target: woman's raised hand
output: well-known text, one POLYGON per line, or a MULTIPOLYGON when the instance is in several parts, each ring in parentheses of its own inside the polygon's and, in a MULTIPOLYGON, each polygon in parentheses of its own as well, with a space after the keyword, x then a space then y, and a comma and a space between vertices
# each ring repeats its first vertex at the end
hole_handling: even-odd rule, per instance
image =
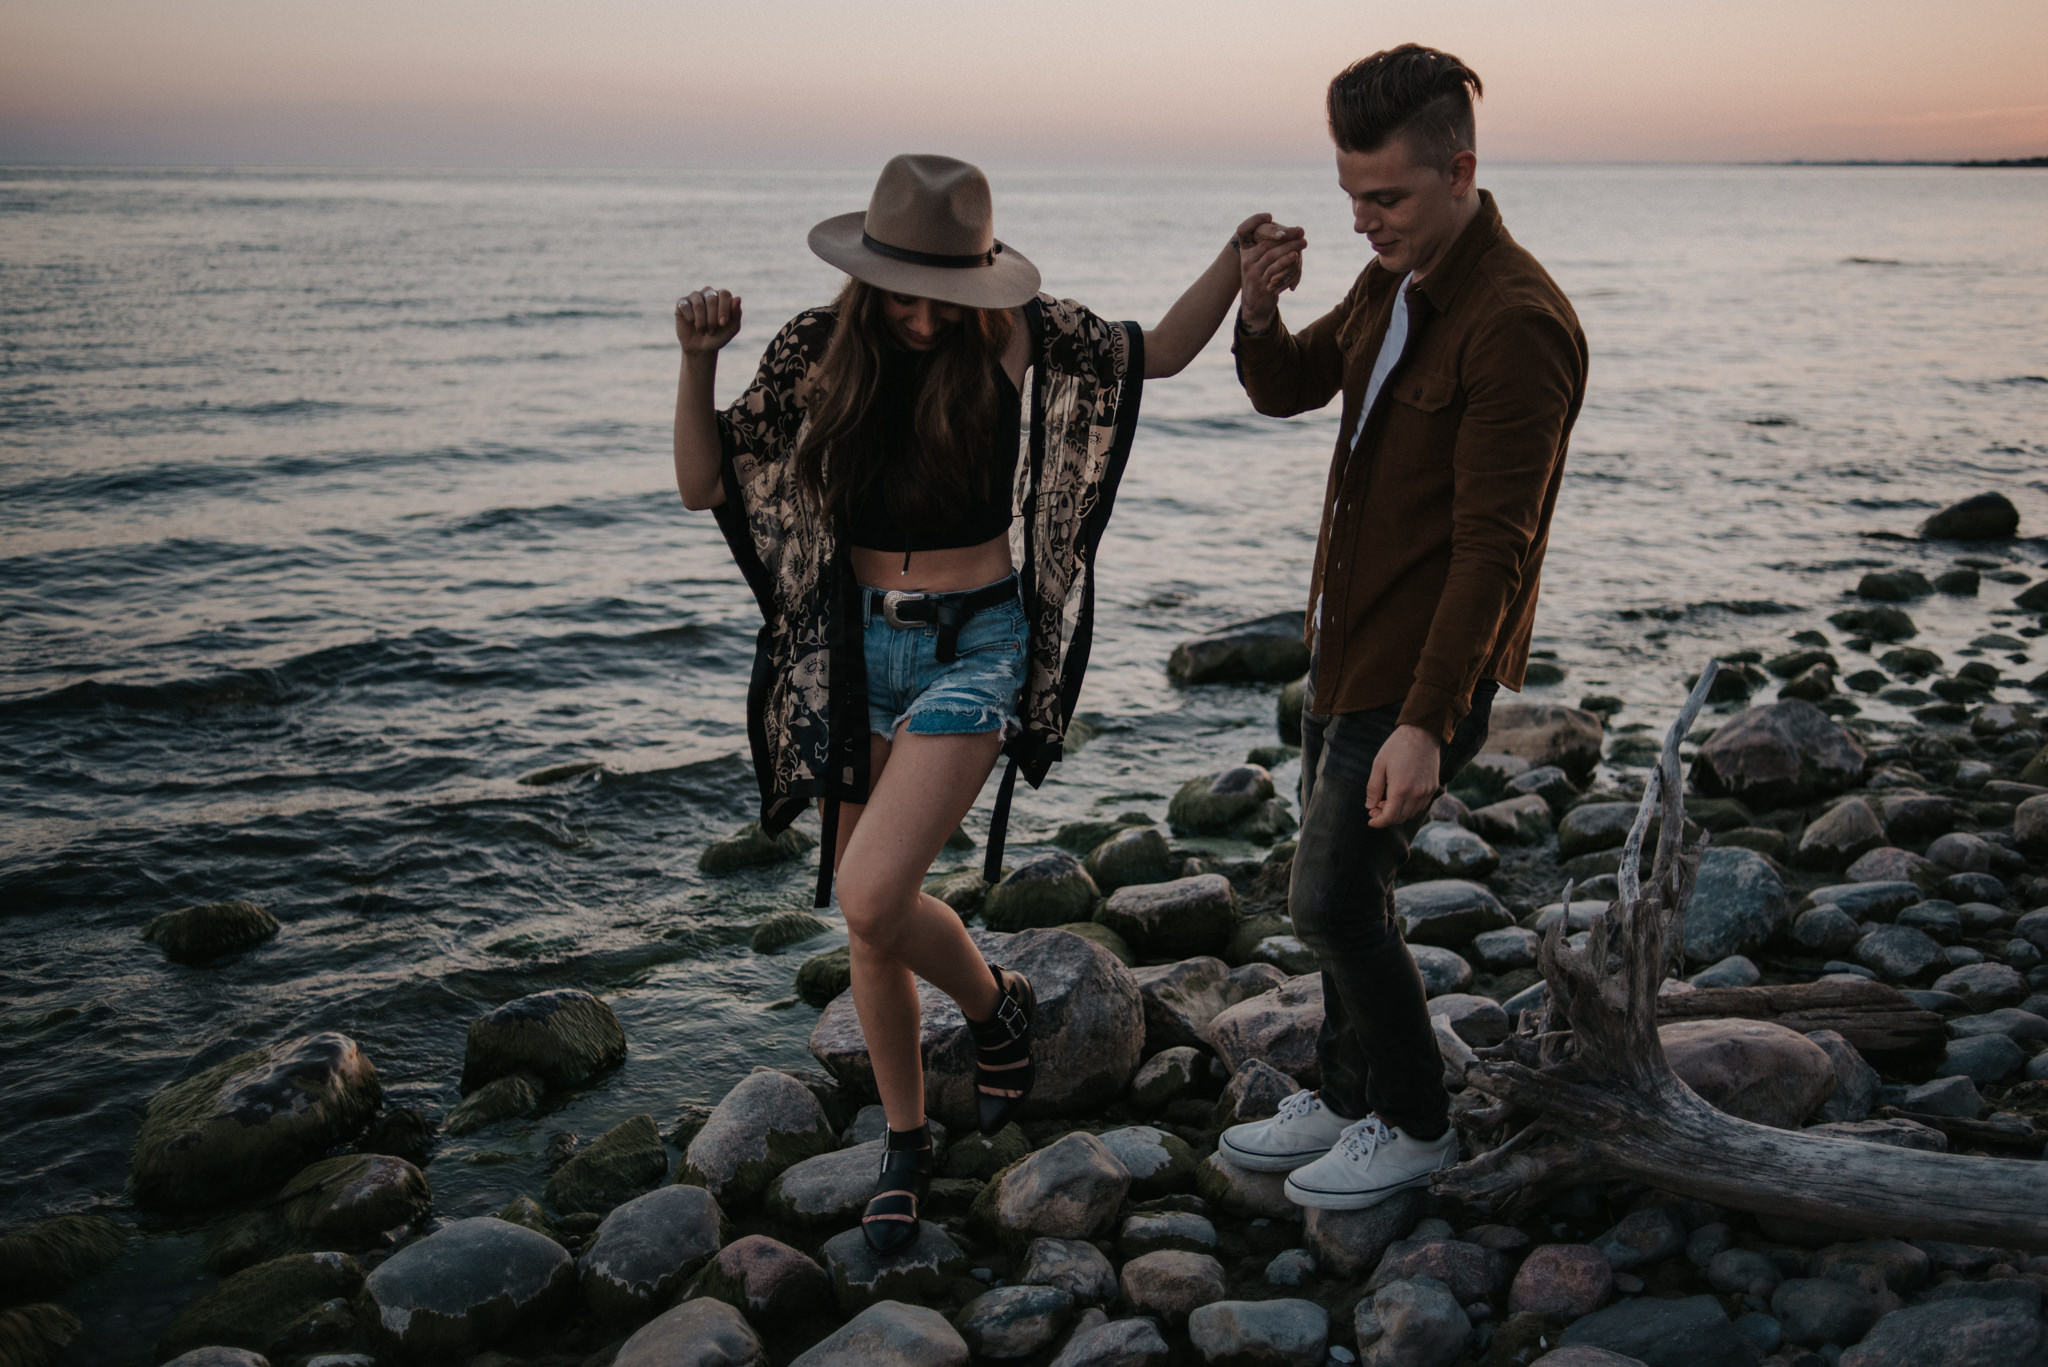
POLYGON ((707 286, 677 299, 675 310, 677 336, 685 355, 707 355, 715 353, 733 339, 742 324, 741 298, 728 291, 707 286))

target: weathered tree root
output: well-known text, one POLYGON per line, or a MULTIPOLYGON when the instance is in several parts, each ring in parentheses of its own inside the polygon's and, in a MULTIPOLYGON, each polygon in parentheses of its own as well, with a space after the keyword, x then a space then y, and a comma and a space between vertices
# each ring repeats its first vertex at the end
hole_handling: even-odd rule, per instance
POLYGON ((1711 688, 1717 668, 1710 663, 1669 731, 1622 854, 1617 906, 1594 925, 1583 951, 1565 946, 1563 916, 1540 945, 1549 1003, 1519 1033, 1466 1068, 1467 1084, 1495 1101, 1461 1106, 1457 1118, 1476 1157, 1440 1175, 1434 1185, 1443 1194, 1516 1213, 1560 1185, 1598 1178, 1628 1179, 1723 1206, 1895 1237, 1926 1237, 2006 1247, 2048 1248, 2048 1163, 1931 1153, 1762 1126, 1722 1113, 1698 1097, 1669 1068, 1657 1033, 1658 990, 1678 941, 1705 837, 1686 849, 1678 748, 1711 688), (1641 878, 1643 846, 1653 813, 1663 816, 1650 876, 1641 878))

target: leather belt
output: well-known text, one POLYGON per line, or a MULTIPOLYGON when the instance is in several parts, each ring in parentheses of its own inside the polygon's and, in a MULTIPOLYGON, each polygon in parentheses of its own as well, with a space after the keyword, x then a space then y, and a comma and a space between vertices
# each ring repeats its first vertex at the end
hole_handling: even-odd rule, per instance
POLYGON ((952 663, 957 657, 957 640, 960 627, 968 617, 1019 596, 1019 583, 1014 574, 995 584, 965 593, 948 593, 862 588, 864 610, 869 616, 880 615, 891 628, 904 629, 919 626, 937 626, 936 658, 939 663, 952 663))

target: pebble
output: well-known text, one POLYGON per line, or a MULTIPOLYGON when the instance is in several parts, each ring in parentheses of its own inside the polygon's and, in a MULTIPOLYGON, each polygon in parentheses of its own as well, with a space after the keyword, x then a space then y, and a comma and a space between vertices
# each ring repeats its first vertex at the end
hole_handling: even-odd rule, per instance
MULTIPOLYGON (((1475 979, 1471 962, 1453 950, 1431 945, 1410 945, 1410 953, 1423 980, 1426 997, 1433 997, 1464 991, 1475 979)), ((1496 933, 1507 933, 1518 928, 1511 927, 1496 933)))
POLYGON ((1902 1097, 1901 1105, 1906 1111, 1976 1120, 1984 1112, 1985 1104, 1974 1082, 1966 1076, 1949 1076, 1909 1088, 1902 1097))
POLYGON ((1834 1069, 1836 1087, 1817 1113, 1823 1122, 1859 1121, 1867 1117, 1877 1099, 1880 1083, 1879 1074, 1842 1035, 1833 1030, 1808 1031, 1806 1037, 1827 1053, 1834 1069))
POLYGON ((1592 1246, 1605 1257, 1614 1272, 1626 1272, 1658 1262, 1684 1251, 1688 1240, 1687 1228, 1671 1206, 1657 1205, 1631 1212, 1593 1241, 1592 1246))
POLYGON ((1861 937, 1855 946, 1854 952, 1858 961, 1888 979, 1907 980, 1918 977, 1943 960, 1940 946, 1922 931, 1903 926, 1880 926, 1861 937))
POLYGON ((1197 1160, 1193 1149, 1178 1136, 1150 1126, 1138 1125, 1104 1131, 1098 1137, 1131 1176, 1131 1195, 1137 1198, 1147 1198, 1190 1189, 1197 1160))
POLYGON ((1729 956, 1692 975, 1687 981, 1696 988, 1749 987, 1761 981, 1761 971, 1755 963, 1746 956, 1738 954, 1729 956))
POLYGON ((1268 1263, 1264 1276, 1267 1284, 1278 1287, 1297 1288, 1317 1272, 1315 1256, 1306 1249, 1296 1248, 1282 1251, 1268 1263))
POLYGON ((1707 1280, 1715 1290, 1723 1293, 1769 1297, 1782 1280, 1782 1274, 1774 1261, 1763 1253, 1749 1248, 1736 1247, 1723 1250, 1711 1258, 1706 1269, 1707 1280))
POLYGON ((1962 1076, 1979 1085, 2002 1082, 2023 1067, 2027 1060, 2026 1052, 2015 1042, 2001 1033, 1954 1039, 1947 1044, 1943 1058, 1936 1068, 1936 1077, 1962 1076))
POLYGON ((1857 1284, 1828 1278, 1794 1278, 1783 1281, 1771 1295, 1771 1313, 1778 1321, 1786 1340, 1808 1346, 1854 1343, 1865 1334, 1880 1316, 1880 1306, 1872 1295, 1857 1284))
POLYGON ((1473 955, 1489 973, 1498 974, 1536 965, 1540 936, 1533 930, 1522 927, 1510 927, 1475 935, 1471 948, 1473 955))
POLYGON ((1962 999, 1971 1009, 1980 1011, 2016 1005, 2028 995, 2028 985, 2024 976, 2009 965, 1992 962, 1981 962, 1958 968, 1937 978, 1933 984, 1934 990, 1950 993, 1962 999))
POLYGON ((1218 1242, 1216 1228, 1206 1217, 1187 1212, 1137 1213, 1126 1219, 1118 1236, 1117 1247, 1119 1256, 1128 1259, 1164 1249, 1176 1249, 1194 1252, 1213 1252, 1218 1242))
POLYGON ((1418 877, 1440 879, 1485 879, 1496 871, 1500 863, 1499 855, 1481 836, 1453 822, 1431 821, 1423 825, 1412 840, 1406 868, 1418 877))
POLYGON ((1402 917, 1404 936, 1411 945, 1425 944, 1454 949, 1467 945, 1477 934, 1514 925, 1514 918, 1488 888, 1464 879, 1439 879, 1414 883, 1395 889, 1396 912, 1402 917))

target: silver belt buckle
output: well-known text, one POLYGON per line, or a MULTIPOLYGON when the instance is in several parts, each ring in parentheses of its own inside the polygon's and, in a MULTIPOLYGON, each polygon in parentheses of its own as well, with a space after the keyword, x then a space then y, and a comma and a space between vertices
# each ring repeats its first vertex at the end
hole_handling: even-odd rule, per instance
POLYGON ((925 625, 924 623, 904 620, 898 615, 900 607, 907 603, 917 603, 925 601, 929 595, 920 591, 891 590, 883 594, 883 617, 888 626, 897 629, 905 629, 925 625))

